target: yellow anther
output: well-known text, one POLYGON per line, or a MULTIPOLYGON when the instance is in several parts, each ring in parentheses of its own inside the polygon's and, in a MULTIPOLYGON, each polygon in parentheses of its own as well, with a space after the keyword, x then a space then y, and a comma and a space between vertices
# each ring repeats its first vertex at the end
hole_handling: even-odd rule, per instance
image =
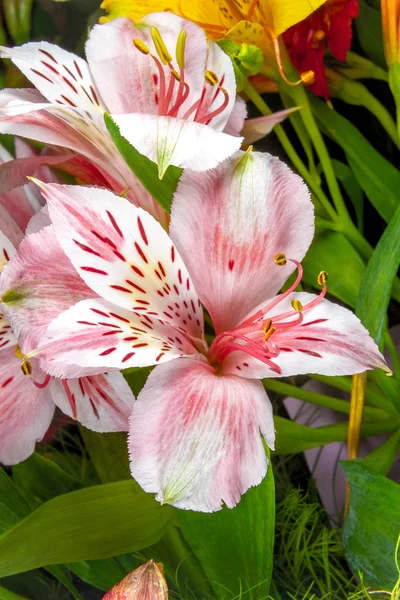
POLYGON ((276 328, 272 326, 272 321, 270 320, 268 320, 265 324, 263 328, 264 336, 264 343, 271 337, 274 332, 275 332, 276 328))
POLYGON ((179 82, 181 81, 181 78, 177 71, 175 69, 171 69, 170 72, 173 77, 179 82))
POLYGON ((321 286, 325 285, 327 281, 328 277, 328 273, 325 271, 321 271, 318 276, 317 279, 317 283, 321 286))
POLYGON ((187 35, 186 31, 182 30, 181 30, 178 37, 176 48, 176 57, 177 63, 180 69, 183 71, 185 67, 185 59, 184 61, 185 50, 187 35))
POLYGON ((315 73, 311 70, 308 71, 301 73, 300 78, 301 76, 301 81, 306 85, 313 85, 315 82, 315 73))
POLYGON ((322 41, 326 36, 324 31, 321 29, 315 31, 312 37, 313 39, 313 41, 318 42, 322 41))
POLYGON ((281 253, 279 253, 275 255, 274 260, 276 265, 282 266, 286 265, 287 260, 285 254, 281 253))
POLYGON ((141 40, 139 38, 135 38, 134 40, 133 38, 133 43, 136 49, 137 49, 142 53, 146 55, 151 53, 150 52, 150 51, 146 44, 141 40))
POLYGON ((301 302, 299 300, 295 299, 291 302, 292 307, 295 311, 300 312, 303 310, 303 306, 301 302))
POLYGON ((212 86, 218 84, 219 80, 217 76, 213 71, 207 70, 205 73, 205 79, 208 84, 212 86))
POLYGON ((22 353, 18 345, 16 345, 14 351, 15 351, 15 355, 16 357, 21 359, 22 360, 21 364, 21 368, 24 375, 31 375, 32 373, 32 368, 31 363, 27 360, 27 356, 22 353))
POLYGON ((166 65, 170 63, 172 59, 158 29, 154 25, 151 29, 151 35, 158 55, 164 65, 166 65))

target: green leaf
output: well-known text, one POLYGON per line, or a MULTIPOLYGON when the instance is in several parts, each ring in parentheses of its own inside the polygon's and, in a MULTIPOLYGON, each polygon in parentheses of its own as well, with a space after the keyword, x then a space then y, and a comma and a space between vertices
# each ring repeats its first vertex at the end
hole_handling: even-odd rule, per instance
POLYGON ((106 483, 131 479, 127 446, 127 434, 123 432, 113 433, 100 433, 92 431, 80 425, 79 428, 91 460, 101 482, 106 483))
POLYGON ((386 442, 385 442, 366 456, 355 461, 367 467, 376 474, 386 475, 389 471, 395 460, 400 444, 400 429, 391 435, 386 442))
POLYGON ((365 271, 365 265, 357 252, 352 245, 342 233, 324 230, 317 233, 310 248, 302 262, 304 273, 303 281, 317 288, 316 279, 321 269, 328 272, 328 287, 329 293, 350 306, 355 307, 361 282, 365 271))
POLYGON ((205 514, 186 511, 179 512, 178 517, 180 526, 186 539, 201 562, 208 579, 214 588, 218 600, 230 600, 242 594, 244 599, 253 600, 267 598, 271 580, 274 540, 275 512, 275 501, 273 473, 270 465, 267 475, 259 486, 250 489, 242 498, 239 504, 233 509, 225 508, 213 514, 205 514))
POLYGON ((7 531, 12 526, 18 523, 23 518, 30 514, 31 509, 28 503, 12 481, 0 466, 0 533, 7 531))
POLYGON ((348 165, 335 159, 332 159, 332 164, 336 176, 343 186, 352 204, 356 214, 357 227, 362 230, 363 223, 364 193, 353 172, 348 165))
POLYGON ((399 204, 400 172, 381 155, 367 140, 353 124, 334 110, 329 109, 326 103, 310 94, 309 101, 313 111, 322 127, 323 131, 343 149, 347 156, 349 162, 359 183, 370 201, 384 220, 389 223, 399 204))
POLYGON ((400 262, 400 204, 396 212, 378 243, 368 264, 361 284, 356 307, 356 313, 378 345, 382 347, 386 318, 387 308, 390 300, 391 290, 400 262))
POLYGON ((400 529, 400 486, 381 475, 377 475, 367 468, 354 461, 345 461, 341 463, 350 484, 350 510, 344 524, 343 535, 343 541, 346 557, 352 569, 356 572, 360 570, 363 574, 366 581, 388 590, 392 589, 399 575, 396 568, 395 559, 395 551, 400 529))
POLYGON ((384 53, 381 15, 380 11, 372 7, 364 0, 360 0, 359 5, 359 14, 355 21, 357 31, 361 47, 370 59, 385 69, 387 68, 384 53))
POLYGON ((0 600, 27 600, 27 598, 23 597, 12 592, 3 587, 0 586, 0 600))
POLYGON ((106 126, 114 142, 120 153, 132 171, 150 194, 160 205, 167 213, 170 213, 172 200, 177 186, 183 169, 170 165, 167 170, 161 181, 158 176, 158 166, 146 157, 138 152, 121 134, 118 126, 112 119, 110 115, 106 113, 104 116, 106 126))
POLYGON ((73 573, 89 584, 99 589, 106 591, 122 580, 128 573, 116 558, 116 557, 107 559, 87 561, 75 563, 68 563, 67 566, 73 573))
MULTIPOLYGON (((278 454, 290 454, 304 451, 308 449, 321 446, 336 441, 346 441, 348 432, 348 424, 345 422, 333 425, 318 427, 314 428, 299 424, 291 420, 276 416, 274 418, 276 433, 276 447, 275 452, 278 454)), ((397 430, 400 426, 400 421, 392 418, 390 420, 375 422, 366 422, 362 424, 361 431, 362 438, 383 433, 391 433, 397 430)))
POLYGON ((172 506, 162 506, 150 495, 136 491, 134 482, 126 481, 95 486, 59 496, 48 501, 20 523, 8 531, 0 537, 0 577, 47 565, 111 557, 120 554, 136 551, 155 543, 162 535, 176 513, 172 506))

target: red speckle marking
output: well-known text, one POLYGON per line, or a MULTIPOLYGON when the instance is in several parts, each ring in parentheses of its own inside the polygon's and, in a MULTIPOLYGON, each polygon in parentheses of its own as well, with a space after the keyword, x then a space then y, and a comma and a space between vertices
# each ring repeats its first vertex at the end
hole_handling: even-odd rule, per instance
POLYGON ((148 239, 143 225, 141 220, 139 216, 138 215, 137 220, 138 226, 140 234, 145 244, 148 245, 148 239))
POLYGON ((134 243, 136 249, 138 253, 142 259, 147 265, 148 261, 148 260, 146 256, 141 248, 137 242, 134 243))
POLYGON ((98 274, 104 275, 108 275, 108 273, 102 270, 97 269, 93 267, 89 267, 85 266, 84 267, 80 267, 81 269, 82 270, 93 273, 98 274))
POLYGON ((79 78, 83 78, 82 73, 78 64, 74 59, 74 65, 78 74, 81 77, 79 78))
POLYGON ((178 271, 178 276, 179 282, 181 285, 183 281, 182 280, 182 276, 180 268, 178 271))
POLYGON ((124 237, 122 232, 117 223, 116 220, 110 211, 107 210, 106 212, 112 225, 117 232, 120 236, 122 238, 124 237))
POLYGON ((102 316, 109 318, 109 315, 106 313, 98 309, 92 308, 90 308, 91 311, 102 316))
POLYGON ((97 105, 99 105, 99 103, 98 98, 94 89, 92 85, 90 85, 90 90, 92 94, 94 100, 97 105))
POLYGON ((133 282, 129 280, 125 280, 127 284, 131 285, 133 287, 140 292, 144 294, 148 293, 145 290, 133 282))
POLYGON ((121 362, 123 363, 130 359, 131 357, 135 355, 135 352, 131 352, 127 354, 126 354, 122 360, 121 362))
POLYGON ((130 323, 130 320, 126 318, 121 316, 121 315, 111 312, 110 311, 110 316, 111 316, 117 319, 126 323, 130 323))
POLYGON ((85 396, 85 393, 82 381, 80 378, 78 380, 80 389, 83 396, 85 396))
POLYGON ((110 331, 109 331, 102 333, 102 336, 106 336, 116 334, 121 332, 116 330, 112 330, 110 331))
POLYGON ((58 64, 57 60, 55 58, 52 54, 45 50, 41 49, 39 49, 39 53, 40 52, 46 56, 55 63, 58 64))
POLYGON ((139 268, 134 265, 131 265, 131 269, 138 275, 143 278, 144 278, 144 274, 143 273, 139 268))
POLYGON ((171 260, 173 264, 175 260, 175 249, 173 245, 171 248, 171 260))
POLYGON ((141 347, 145 347, 149 345, 148 343, 138 343, 140 344, 136 344, 131 347, 137 348, 141 347))
POLYGON ((7 261, 9 260, 9 256, 6 250, 7 249, 3 249, 3 253, 6 260, 7 261))
POLYGON ((174 291, 175 291, 177 295, 179 295, 179 291, 178 287, 174 284, 174 291))
POLYGON ((125 258, 121 253, 114 249, 113 251, 116 256, 121 260, 124 262, 126 262, 126 259, 125 258))
POLYGON ((303 324, 299 326, 303 327, 313 325, 321 323, 328 321, 328 319, 322 318, 324 319, 318 319, 307 323, 303 323, 303 324))
POLYGON ((234 267, 234 265, 235 263, 233 259, 230 259, 228 265, 230 271, 232 271, 234 267))
POLYGON ((132 290, 126 288, 122 286, 116 285, 111 285, 110 287, 113 289, 127 293, 133 294, 132 290))
POLYGON ((46 67, 52 71, 57 75, 59 75, 59 72, 51 65, 44 61, 41 61, 42 64, 46 66, 46 67))
POLYGON ((155 361, 156 360, 157 363, 162 357, 162 355, 163 357, 165 353, 163 352, 162 352, 156 357, 155 361))
POLYGON ((64 68, 67 72, 73 79, 74 81, 78 81, 77 80, 75 76, 69 69, 66 65, 63 65, 64 68))
POLYGON ((164 295, 159 289, 157 292, 160 297, 164 297, 164 295))
POLYGON ((99 354, 101 356, 105 356, 110 354, 116 350, 116 347, 111 347, 113 348, 110 348, 106 350, 99 354))
POLYGON ((77 105, 67 97, 65 95, 61 95, 61 98, 65 101, 70 105, 73 107, 76 107, 77 105))
POLYGON ((2 386, 0 387, 4 388, 8 385, 10 384, 13 379, 13 376, 9 378, 2 384, 2 386))
POLYGON ((309 350, 303 349, 299 349, 297 350, 303 353, 308 354, 308 355, 320 358, 322 358, 322 356, 318 353, 309 350))
POLYGON ((122 339, 125 341, 134 341, 138 339, 138 337, 136 336, 129 336, 122 339))
POLYGON ((95 323, 94 323, 86 321, 77 321, 78 324, 83 324, 87 325, 96 326, 99 324, 95 323))
POLYGON ((135 299, 136 302, 144 305, 149 305, 151 304, 147 301, 140 299, 135 299))
POLYGON ((302 337, 298 336, 300 337, 296 337, 296 340, 302 340, 311 341, 320 342, 324 342, 325 340, 318 338, 309 337, 301 336, 302 337))
POLYGON ((73 242, 80 248, 84 251, 95 255, 101 258, 101 255, 97 252, 91 248, 74 239, 73 238, 73 242))
POLYGON ((38 75, 39 76, 46 80, 50 83, 52 83, 54 82, 45 75, 39 71, 35 69, 31 68, 31 71, 38 75))
POLYGON ((166 275, 166 274, 162 264, 160 261, 158 261, 158 265, 160 269, 163 276, 164 278, 166 275))
POLYGON ((69 87, 77 94, 78 92, 74 85, 65 77, 63 75, 62 78, 69 87))

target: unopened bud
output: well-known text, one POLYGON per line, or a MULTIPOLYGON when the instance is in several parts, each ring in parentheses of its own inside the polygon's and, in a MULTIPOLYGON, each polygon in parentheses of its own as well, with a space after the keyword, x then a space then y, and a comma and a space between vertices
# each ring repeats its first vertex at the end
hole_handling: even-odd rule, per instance
POLYGON ((118 584, 113 587, 103 598, 103 600, 136 600, 148 598, 150 600, 168 600, 168 590, 163 571, 163 565, 160 563, 156 563, 152 560, 149 561, 128 575, 118 584))

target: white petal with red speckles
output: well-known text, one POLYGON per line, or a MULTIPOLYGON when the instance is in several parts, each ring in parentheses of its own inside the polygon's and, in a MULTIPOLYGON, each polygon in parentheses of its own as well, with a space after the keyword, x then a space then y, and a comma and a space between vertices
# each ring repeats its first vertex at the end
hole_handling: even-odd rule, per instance
MULTIPOLYGON (((1 230, 0 233, 0 273, 2 273, 5 264, 15 255, 16 251, 15 247, 11 242, 6 235, 5 236, 1 230)), ((6 211, 2 211, 0 206, 0 216, 4 216, 6 213, 6 211)), ((6 224, 2 223, 2 227, 6 224)))
POLYGON ((16 255, 5 268, 0 279, 0 295, 3 299, 3 309, 13 328, 18 338, 22 351, 26 353, 37 347, 40 337, 53 319, 72 305, 81 300, 93 297, 93 292, 78 275, 56 239, 52 226, 42 229, 38 232, 25 237, 19 247, 16 255))
POLYGON ((12 348, 14 349, 17 342, 16 338, 8 321, 0 311, 0 351, 5 350, 12 348))
POLYGON ((45 42, 30 42, 21 46, 12 48, 0 47, 0 54, 2 58, 9 58, 34 85, 49 102, 79 106, 84 109, 89 110, 105 111, 105 108, 97 91, 86 61, 56 45, 45 42))
POLYGON ((197 295, 183 262, 164 229, 146 212, 135 207, 125 199, 117 196, 107 190, 74 186, 40 185, 49 206, 49 213, 55 228, 56 237, 79 274, 98 295, 120 306, 153 319, 158 318, 197 338, 203 338, 203 316, 197 295))
POLYGON ((173 165, 195 171, 203 171, 213 168, 232 155, 240 148, 243 138, 229 135, 219 131, 214 130, 211 126, 195 122, 167 116, 162 116, 135 113, 124 115, 112 115, 113 119, 118 125, 121 133, 136 149, 158 165, 159 177, 163 177, 169 165, 173 165))
POLYGON ((20 360, 15 357, 14 347, 0 352, 0 462, 9 465, 23 461, 33 453, 36 442, 41 440, 45 434, 51 422, 55 408, 47 389, 36 388, 29 376, 24 376, 21 370, 20 360))
MULTIPOLYGON (((288 377, 294 375, 313 373, 332 376, 353 374, 376 368, 387 369, 385 361, 376 344, 358 318, 350 310, 324 299, 304 313, 304 319, 301 324, 291 328, 277 330, 269 339, 279 350, 279 356, 270 359, 280 368, 280 373, 276 373, 263 363, 243 352, 232 352, 224 362, 223 367, 224 373, 234 373, 245 378, 288 377)), ((315 299, 316 295, 303 292, 293 292, 264 317, 269 318, 292 310, 291 301, 296 298, 304 305, 315 299)), ((279 322, 280 323, 296 320, 298 314, 293 311, 294 315, 279 322)), ((256 338, 261 345, 265 334, 261 330, 256 338)))
POLYGON ((277 293, 294 269, 294 265, 288 262, 284 267, 275 264, 274 257, 277 253, 285 253, 287 257, 301 261, 312 240, 314 226, 313 207, 308 191, 303 181, 283 163, 269 154, 255 152, 246 154, 240 153, 211 172, 202 174, 184 173, 178 186, 172 209, 170 234, 188 268, 200 297, 212 317, 217 332, 227 330, 238 324, 254 308, 266 299, 277 293))
POLYGON ((169 503, 180 508, 209 512, 219 510, 224 502, 229 507, 235 506, 247 489, 260 483, 265 475, 268 466, 261 435, 272 448, 274 441, 274 429, 271 404, 260 382, 247 380, 234 376, 218 376, 210 365, 198 360, 180 359, 167 365, 162 365, 154 369, 134 406, 130 422, 129 446, 132 474, 146 492, 157 493, 157 500, 169 503))
POLYGON ((53 400, 58 407, 66 414, 73 417, 86 427, 94 431, 102 432, 123 431, 128 431, 128 421, 135 399, 128 385, 120 373, 114 372, 112 373, 89 376, 78 379, 59 380, 52 378, 49 388, 53 400), (73 409, 67 397, 72 397, 73 409))
POLYGON ((141 367, 169 361, 180 356, 198 353, 194 347, 182 333, 169 325, 163 324, 157 319, 152 319, 146 315, 141 316, 100 299, 83 300, 60 315, 52 322, 40 341, 41 352, 37 355, 47 363, 42 365, 50 374, 59 377, 80 377, 92 372, 93 368, 105 371, 112 369, 122 369, 132 367, 141 367))

